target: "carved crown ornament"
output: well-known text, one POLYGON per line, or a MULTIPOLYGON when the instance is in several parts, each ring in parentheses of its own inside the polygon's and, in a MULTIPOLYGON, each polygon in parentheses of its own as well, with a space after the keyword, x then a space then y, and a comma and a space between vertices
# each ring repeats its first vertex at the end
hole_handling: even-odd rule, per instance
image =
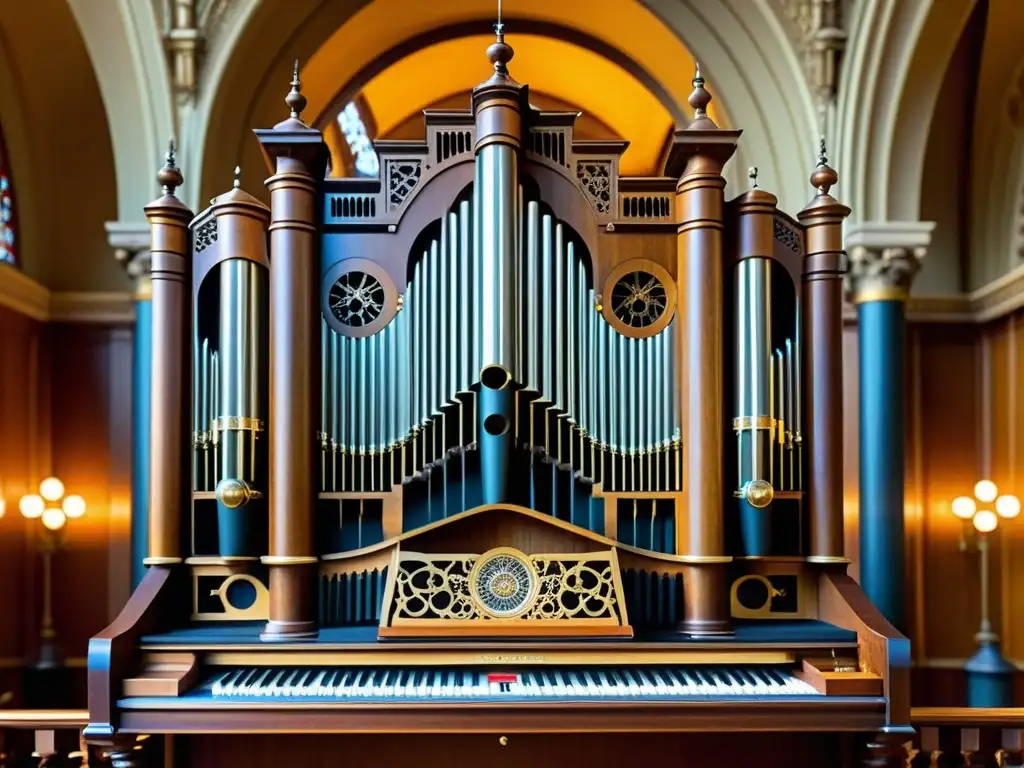
POLYGON ((909 298, 910 288, 914 277, 919 271, 927 249, 923 247, 899 247, 877 248, 862 246, 856 246, 849 251, 849 268, 845 280, 846 294, 853 303, 861 303, 870 301, 891 300, 905 301, 909 298))

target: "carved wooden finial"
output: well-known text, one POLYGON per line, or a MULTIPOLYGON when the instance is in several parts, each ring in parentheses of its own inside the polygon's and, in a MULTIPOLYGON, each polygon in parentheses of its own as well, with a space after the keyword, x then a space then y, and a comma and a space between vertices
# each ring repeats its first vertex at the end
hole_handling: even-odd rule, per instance
POLYGON ((712 98, 711 94, 705 89, 705 81, 701 74, 699 64, 695 62, 695 73, 692 83, 694 89, 687 101, 695 111, 694 118, 696 120, 706 116, 706 110, 712 98))
POLYGON ((838 173, 828 165, 826 145, 824 135, 820 139, 819 155, 816 169, 811 175, 810 180, 811 184, 818 190, 818 195, 823 196, 828 195, 830 190, 838 181, 838 173))
POLYGON ((302 112, 307 103, 307 99, 301 92, 301 82, 299 74, 299 61, 297 58, 294 63, 293 76, 290 84, 291 89, 285 100, 286 104, 289 108, 291 118, 299 120, 302 112))
POLYGON ((748 170, 748 176, 751 182, 751 189, 758 189, 757 179, 758 175, 758 167, 750 167, 748 170))
POLYGON ((233 187, 235 189, 240 189, 240 177, 241 171, 240 166, 236 166, 234 170, 233 187))
POLYGON ((176 165, 175 154, 175 143, 173 138, 170 138, 165 163, 158 173, 157 179, 162 188, 165 195, 173 195, 177 187, 183 183, 183 177, 176 165))

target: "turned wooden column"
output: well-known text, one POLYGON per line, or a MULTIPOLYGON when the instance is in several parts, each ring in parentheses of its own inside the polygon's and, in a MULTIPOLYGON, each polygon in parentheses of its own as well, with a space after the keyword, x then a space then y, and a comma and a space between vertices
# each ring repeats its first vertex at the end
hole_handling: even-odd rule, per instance
POLYGON ((287 102, 292 116, 272 129, 256 131, 272 174, 266 183, 271 192, 270 257, 270 303, 269 554, 261 559, 269 568, 270 615, 261 637, 268 641, 315 637, 317 633, 314 592, 317 559, 313 539, 316 492, 315 475, 320 397, 319 285, 316 216, 316 178, 323 178, 326 148, 321 133, 308 127, 299 117, 306 100, 300 93, 297 64, 287 102))
POLYGON ((181 562, 181 522, 190 507, 191 481, 189 446, 185 438, 190 433, 191 351, 191 254, 188 226, 194 215, 173 193, 184 181, 175 163, 174 146, 172 141, 165 164, 156 177, 163 188, 163 195, 143 208, 151 229, 151 327, 152 349, 149 475, 149 538, 148 555, 143 561, 146 566, 165 566, 181 562))
POLYGON ((843 221, 852 211, 832 197, 828 190, 838 182, 838 175, 827 163, 823 139, 818 164, 810 179, 817 192, 816 197, 797 215, 805 228, 805 253, 800 311, 804 341, 805 411, 806 498, 810 520, 810 545, 808 560, 812 562, 844 562, 843 517, 842 297, 845 267, 842 234, 843 221))
POLYGON ((725 421, 723 407, 723 214, 725 181, 721 174, 724 164, 733 155, 740 132, 719 129, 705 112, 711 98, 698 71, 693 81, 694 90, 689 99, 696 116, 687 128, 676 132, 665 173, 678 178, 676 211, 680 211, 677 247, 677 279, 680 293, 677 344, 677 379, 682 427, 683 489, 677 533, 677 553, 688 560, 684 578, 684 618, 679 630, 692 634, 725 634, 731 629, 725 569, 731 558, 724 556, 723 510, 726 492, 723 483, 723 438, 725 421))

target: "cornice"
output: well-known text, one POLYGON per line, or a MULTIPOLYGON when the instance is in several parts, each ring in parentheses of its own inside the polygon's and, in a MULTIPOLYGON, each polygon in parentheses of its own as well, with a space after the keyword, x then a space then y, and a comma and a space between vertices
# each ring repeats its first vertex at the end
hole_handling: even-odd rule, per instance
POLYGON ((131 292, 53 292, 16 269, 7 267, 0 267, 0 305, 40 322, 132 324, 135 318, 134 300, 131 292))

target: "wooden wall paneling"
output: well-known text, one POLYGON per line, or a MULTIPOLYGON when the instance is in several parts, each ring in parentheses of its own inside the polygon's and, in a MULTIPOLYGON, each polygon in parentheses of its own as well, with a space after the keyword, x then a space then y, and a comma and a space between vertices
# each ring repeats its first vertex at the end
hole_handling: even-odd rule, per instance
POLYGON ((924 620, 929 658, 965 658, 973 653, 975 646, 973 637, 978 625, 978 597, 979 583, 976 557, 959 552, 961 524, 951 513, 951 500, 957 496, 970 492, 977 477, 977 405, 981 389, 975 349, 975 331, 973 327, 935 324, 920 326, 920 394, 921 424, 920 451, 922 494, 925 500, 928 538, 924 548, 925 560, 922 570, 925 586, 924 620))

